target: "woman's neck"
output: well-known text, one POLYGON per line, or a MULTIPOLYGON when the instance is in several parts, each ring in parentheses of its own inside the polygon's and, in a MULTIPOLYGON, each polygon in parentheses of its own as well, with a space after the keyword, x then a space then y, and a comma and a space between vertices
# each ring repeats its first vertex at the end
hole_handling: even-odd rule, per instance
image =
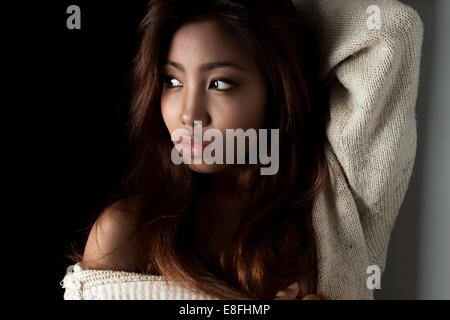
POLYGON ((248 182, 248 176, 244 170, 240 167, 236 166, 231 166, 225 170, 218 173, 211 174, 207 175, 205 181, 207 191, 212 194, 221 195, 228 197, 244 197, 248 196, 249 192, 243 192, 247 188, 248 182))
POLYGON ((239 180, 242 176, 236 171, 229 171, 207 176, 203 190, 199 195, 197 213, 197 225, 199 226, 198 241, 203 245, 207 245, 209 253, 216 258, 220 256, 220 253, 224 251, 229 244, 242 218, 245 214, 248 206, 248 192, 242 192, 239 186, 243 182, 239 180))

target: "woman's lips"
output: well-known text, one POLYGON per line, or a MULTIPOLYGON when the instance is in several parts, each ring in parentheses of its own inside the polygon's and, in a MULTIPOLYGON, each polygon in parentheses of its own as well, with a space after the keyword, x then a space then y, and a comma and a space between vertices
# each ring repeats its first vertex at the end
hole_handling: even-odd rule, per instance
POLYGON ((211 142, 203 142, 200 138, 193 136, 183 136, 179 139, 178 143, 180 143, 182 147, 183 153, 183 155, 190 155, 196 157, 202 156, 204 148, 211 142))

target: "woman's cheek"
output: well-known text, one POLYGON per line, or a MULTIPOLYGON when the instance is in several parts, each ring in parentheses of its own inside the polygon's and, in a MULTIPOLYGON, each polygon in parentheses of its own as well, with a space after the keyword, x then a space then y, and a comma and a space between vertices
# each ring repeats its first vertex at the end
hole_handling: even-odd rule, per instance
POLYGON ((164 122, 166 126, 170 133, 176 128, 176 121, 178 113, 177 112, 177 101, 176 97, 174 97, 168 94, 165 95, 161 97, 161 111, 164 122))
POLYGON ((214 108, 210 109, 210 112, 214 123, 214 127, 222 129, 229 129, 240 128, 244 129, 253 128, 257 129, 263 127, 264 111, 264 99, 260 96, 248 96, 244 90, 241 93, 233 95, 220 97, 214 99, 213 104, 214 108))
POLYGON ((241 88, 240 89, 239 94, 236 98, 234 102, 236 105, 239 112, 238 118, 242 128, 251 128, 258 129, 264 127, 265 112, 266 98, 266 92, 261 82, 261 84, 256 81, 253 81, 241 88))

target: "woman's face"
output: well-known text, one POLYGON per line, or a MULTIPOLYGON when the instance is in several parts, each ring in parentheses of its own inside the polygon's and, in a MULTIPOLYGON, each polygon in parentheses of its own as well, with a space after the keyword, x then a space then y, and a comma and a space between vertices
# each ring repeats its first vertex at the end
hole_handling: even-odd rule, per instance
MULTIPOLYGON (((186 129, 193 137, 194 133, 194 121, 201 121, 202 131, 210 129, 219 129, 223 136, 223 155, 225 164, 226 129, 236 129, 240 128, 245 131, 250 128, 258 129, 264 127, 267 94, 265 82, 254 59, 243 50, 226 26, 213 20, 208 20, 187 24, 178 29, 172 39, 169 50, 167 62, 164 67, 165 81, 161 99, 161 108, 164 122, 171 135, 176 129, 186 129)), ((189 168, 197 172, 204 173, 215 173, 223 170, 226 165, 201 163, 196 165, 192 160, 189 168)), ((194 150, 190 146, 181 149, 183 157, 194 157, 185 150, 194 150)), ((178 140, 173 143, 178 144, 178 140)))

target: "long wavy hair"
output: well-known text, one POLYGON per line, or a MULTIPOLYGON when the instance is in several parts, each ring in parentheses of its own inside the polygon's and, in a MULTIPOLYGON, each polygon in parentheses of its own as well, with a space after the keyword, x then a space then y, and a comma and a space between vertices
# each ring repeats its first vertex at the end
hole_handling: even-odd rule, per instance
POLYGON ((313 201, 324 186, 328 172, 324 154, 326 139, 325 129, 329 113, 325 88, 318 79, 315 45, 294 6, 290 0, 150 0, 147 9, 138 29, 140 42, 131 73, 132 95, 128 124, 131 150, 134 158, 128 175, 123 181, 115 199, 135 197, 140 219, 140 234, 146 246, 142 253, 144 260, 138 272, 163 275, 169 280, 180 281, 184 285, 197 288, 220 299, 272 299, 277 291, 298 280, 309 294, 315 292, 317 275, 314 231, 311 218, 313 201), (280 129, 280 164, 278 173, 271 176, 260 176, 259 165, 247 166, 245 172, 249 183, 243 190, 251 194, 253 199, 226 250, 222 252, 220 262, 213 262, 196 239, 196 207, 201 196, 203 175, 193 172, 185 164, 175 165, 169 156, 173 146, 161 113, 161 97, 164 79, 163 70, 173 33, 184 24, 213 18, 227 25, 245 50, 254 57, 269 85, 266 128, 280 129))

